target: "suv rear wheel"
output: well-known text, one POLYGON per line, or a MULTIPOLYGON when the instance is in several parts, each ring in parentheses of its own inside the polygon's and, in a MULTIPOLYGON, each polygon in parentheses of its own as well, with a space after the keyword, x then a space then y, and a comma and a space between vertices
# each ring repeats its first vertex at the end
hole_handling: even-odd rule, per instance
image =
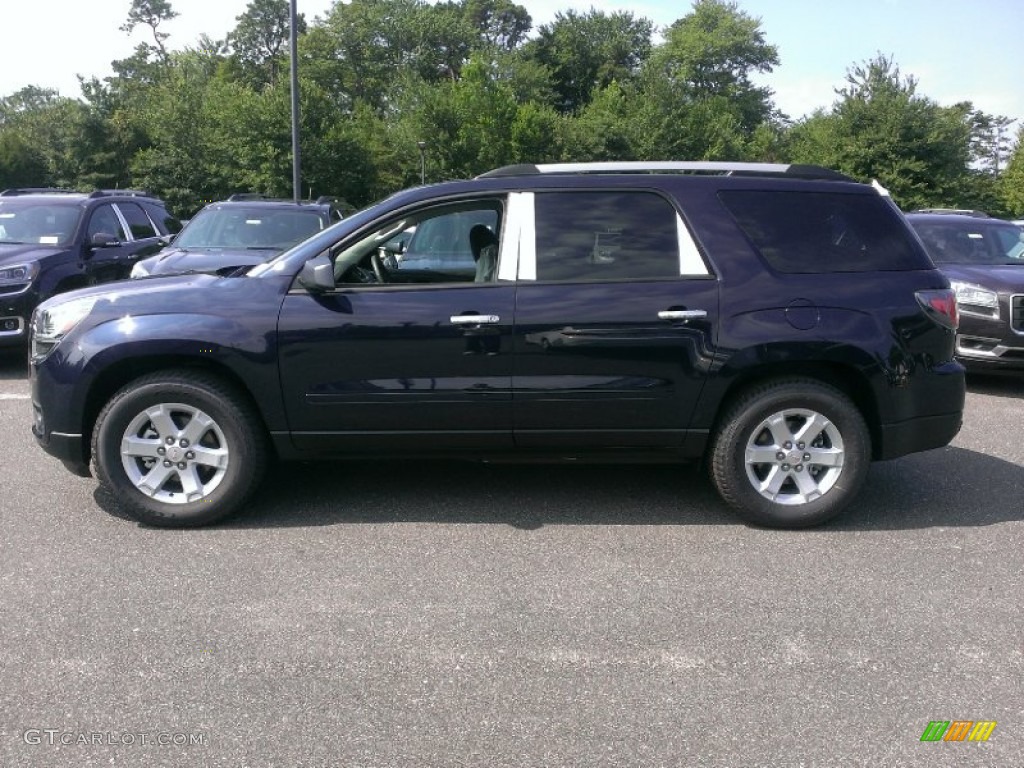
POLYGON ((710 467, 712 479, 724 499, 744 518, 754 523, 774 527, 801 527, 817 525, 841 512, 857 493, 864 480, 870 460, 870 438, 864 419, 852 401, 838 389, 811 379, 783 379, 763 384, 746 393, 728 410, 712 443, 710 467))
POLYGON ((259 418, 235 390, 215 376, 199 373, 162 372, 145 376, 125 386, 112 397, 98 417, 93 434, 93 456, 97 476, 138 521, 165 527, 193 526, 211 523, 232 513, 247 499, 262 477, 268 454, 262 433, 258 430, 259 418))

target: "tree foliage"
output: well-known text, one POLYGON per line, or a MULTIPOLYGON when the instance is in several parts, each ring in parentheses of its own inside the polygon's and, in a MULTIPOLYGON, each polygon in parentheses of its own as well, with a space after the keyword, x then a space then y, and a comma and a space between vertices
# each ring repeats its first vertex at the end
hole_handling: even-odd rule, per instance
MULTIPOLYGON (((309 24, 300 18, 297 30, 300 81, 303 195, 335 194, 361 205, 419 181, 421 141, 427 181, 470 176, 506 163, 646 159, 703 159, 811 162, 833 167, 861 180, 880 179, 903 206, 981 207, 999 214, 1024 214, 1024 158, 1008 117, 982 113, 969 103, 942 106, 919 92, 917 83, 885 56, 851 67, 834 103, 793 124, 778 111, 766 79, 781 60, 756 19, 730 0, 699 0, 656 38, 653 22, 630 12, 563 11, 534 31, 527 9, 510 0, 347 0, 309 24)), ((30 86, 0 100, 0 186, 145 187, 164 197, 180 215, 190 215, 203 203, 241 190, 291 196, 290 81, 282 76, 288 55, 289 0, 251 0, 224 41, 204 36, 190 46, 173 49, 164 23, 177 16, 169 0, 132 0, 123 31, 149 31, 130 56, 112 63, 112 77, 83 79, 81 100, 30 86)))

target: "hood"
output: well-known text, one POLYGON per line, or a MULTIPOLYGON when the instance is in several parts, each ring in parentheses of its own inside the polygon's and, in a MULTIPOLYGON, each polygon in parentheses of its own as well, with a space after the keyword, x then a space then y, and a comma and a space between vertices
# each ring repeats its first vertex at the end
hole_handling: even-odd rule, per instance
POLYGON ((186 272, 217 272, 224 274, 234 269, 256 265, 272 258, 281 252, 277 249, 185 249, 170 247, 151 257, 138 262, 134 273, 144 272, 148 275, 161 275, 180 274, 186 272))
POLYGON ((952 264, 940 265, 940 270, 950 279, 975 284, 991 290, 1014 293, 1024 293, 1024 261, 1019 265, 984 265, 952 264))
POLYGON ((67 250, 65 247, 47 246, 42 247, 38 244, 0 244, 0 266, 4 266, 35 261, 61 253, 67 250))

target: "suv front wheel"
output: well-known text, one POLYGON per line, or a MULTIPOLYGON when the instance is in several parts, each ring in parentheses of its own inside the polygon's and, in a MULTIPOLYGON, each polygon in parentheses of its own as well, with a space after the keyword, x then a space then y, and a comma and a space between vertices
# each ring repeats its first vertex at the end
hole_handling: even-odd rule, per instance
POLYGON ((835 388, 811 379, 780 379, 753 388, 730 407, 713 439, 710 461, 711 478, 725 501, 747 520, 764 526, 793 528, 818 525, 838 514, 856 495, 865 478, 870 460, 870 437, 863 418, 851 399, 835 388))
POLYGON ((215 376, 196 372, 180 373, 171 371, 147 375, 125 386, 113 396, 100 413, 94 429, 92 451, 97 477, 138 521, 167 528, 212 523, 232 513, 247 499, 262 478, 268 456, 264 436, 258 428, 259 418, 239 393, 215 376))

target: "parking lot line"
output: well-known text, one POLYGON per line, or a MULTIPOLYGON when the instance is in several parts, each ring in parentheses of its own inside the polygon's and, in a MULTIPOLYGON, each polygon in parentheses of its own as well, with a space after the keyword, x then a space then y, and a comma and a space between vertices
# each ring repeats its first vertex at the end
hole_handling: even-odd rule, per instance
POLYGON ((29 394, 1 393, 0 394, 0 401, 5 400, 26 400, 30 398, 29 394))

